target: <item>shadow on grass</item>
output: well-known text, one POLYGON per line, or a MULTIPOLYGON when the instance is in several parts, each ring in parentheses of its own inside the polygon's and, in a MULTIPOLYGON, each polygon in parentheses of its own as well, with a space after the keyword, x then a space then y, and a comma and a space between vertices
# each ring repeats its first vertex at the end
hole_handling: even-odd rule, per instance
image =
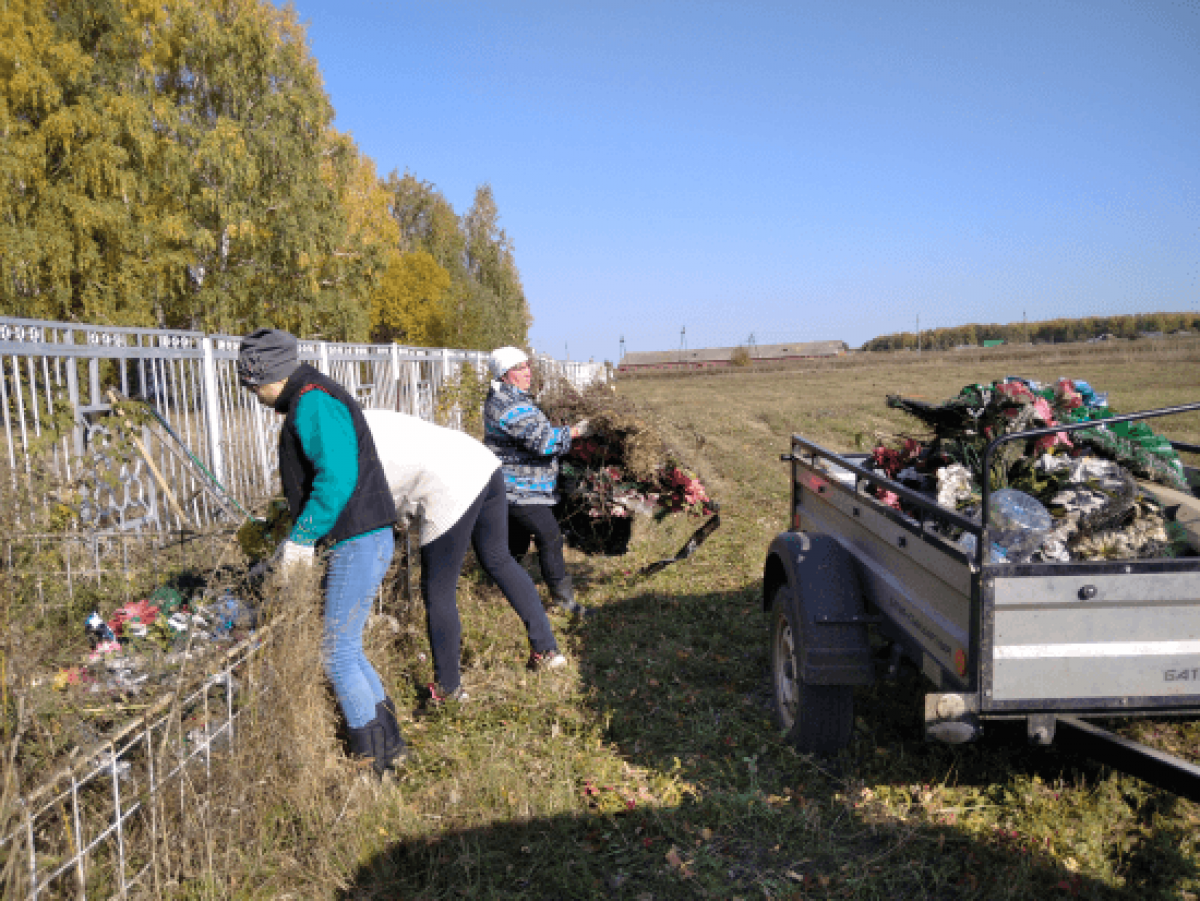
POLYGON ((1066 870, 1016 842, 984 841, 958 828, 877 824, 861 814, 844 816, 830 828, 830 814, 815 801, 766 813, 751 799, 719 798, 704 803, 610 815, 562 815, 445 832, 437 840, 394 843, 360 867, 339 900, 402 899, 409 901, 456 898, 487 899, 631 899, 835 898, 942 899, 979 898, 1061 898, 1118 899, 1129 895, 1066 870))
POLYGON ((581 779, 577 811, 445 830, 436 837, 392 844, 360 867, 341 899, 527 898, 532 899, 617 898, 1072 898, 1181 898, 1181 885, 1198 875, 1171 798, 1128 781, 1115 785, 1087 759, 1027 746, 1022 728, 996 727, 981 744, 958 747, 925 744, 921 734, 922 683, 915 672, 858 693, 855 736, 849 749, 833 761, 798 755, 781 740, 771 721, 766 632, 757 587, 695 594, 671 593, 646 585, 629 584, 622 599, 599 609, 570 635, 588 701, 619 757, 635 771, 671 778, 682 801, 666 804, 635 777, 620 787, 581 779), (1070 849, 1074 830, 1079 842, 1109 841, 1108 861, 1126 886, 1078 875, 1070 849), (1108 816, 1118 821, 1111 835, 1094 835, 1108 816))

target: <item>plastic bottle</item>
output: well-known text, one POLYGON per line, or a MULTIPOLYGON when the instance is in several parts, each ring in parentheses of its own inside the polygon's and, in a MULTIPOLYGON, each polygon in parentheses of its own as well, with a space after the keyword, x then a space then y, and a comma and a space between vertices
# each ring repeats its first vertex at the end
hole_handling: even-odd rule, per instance
POLYGON ((993 561, 998 558, 1010 563, 1027 561, 1038 548, 1053 527, 1053 519, 1047 510, 1036 498, 1014 489, 1002 489, 991 494, 989 508, 989 523, 993 538, 993 561))
MULTIPOLYGON (((971 557, 975 556, 978 547, 976 537, 973 533, 967 532, 962 535, 958 541, 959 546, 971 557)), ((1006 562, 1007 556, 1007 549, 993 542, 988 549, 987 562, 1006 562)))
POLYGON ((99 616, 98 611, 93 611, 85 622, 85 631, 90 644, 93 648, 102 643, 117 642, 116 636, 106 622, 99 616))

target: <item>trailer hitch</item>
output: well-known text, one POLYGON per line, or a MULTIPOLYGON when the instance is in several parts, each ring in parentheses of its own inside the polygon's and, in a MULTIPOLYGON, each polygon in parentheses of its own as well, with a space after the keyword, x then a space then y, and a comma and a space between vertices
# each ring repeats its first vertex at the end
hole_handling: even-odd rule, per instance
POLYGON ((1200 802, 1200 767, 1181 759, 1114 734, 1075 717, 1057 716, 1055 720, 1055 744, 1092 758, 1110 767, 1193 801, 1200 802))

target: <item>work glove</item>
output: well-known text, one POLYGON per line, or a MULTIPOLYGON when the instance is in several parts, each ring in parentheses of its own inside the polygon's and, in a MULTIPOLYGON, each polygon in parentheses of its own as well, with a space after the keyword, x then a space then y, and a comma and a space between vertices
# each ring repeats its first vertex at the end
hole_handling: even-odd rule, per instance
POLYGON ((269 572, 283 578, 288 578, 313 565, 315 558, 315 546, 299 544, 288 539, 280 543, 272 556, 251 568, 248 575, 253 579, 264 577, 269 572))
POLYGON ((580 420, 571 427, 572 435, 577 438, 583 438, 592 434, 592 429, 589 420, 580 420))
POLYGON ((315 558, 315 547, 311 545, 302 545, 288 539, 281 543, 275 554, 277 568, 282 572, 288 573, 298 566, 311 566, 315 558))

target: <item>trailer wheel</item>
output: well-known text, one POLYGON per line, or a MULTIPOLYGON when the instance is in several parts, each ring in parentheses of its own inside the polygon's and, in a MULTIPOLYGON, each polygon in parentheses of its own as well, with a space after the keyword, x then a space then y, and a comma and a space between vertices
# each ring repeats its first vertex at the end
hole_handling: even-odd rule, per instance
POLYGON ((800 666, 802 638, 795 601, 788 585, 782 584, 775 590, 771 610, 770 660, 773 697, 776 720, 788 743, 801 752, 826 755, 835 753, 849 745, 853 726, 853 688, 845 685, 814 685, 803 682, 800 666))

